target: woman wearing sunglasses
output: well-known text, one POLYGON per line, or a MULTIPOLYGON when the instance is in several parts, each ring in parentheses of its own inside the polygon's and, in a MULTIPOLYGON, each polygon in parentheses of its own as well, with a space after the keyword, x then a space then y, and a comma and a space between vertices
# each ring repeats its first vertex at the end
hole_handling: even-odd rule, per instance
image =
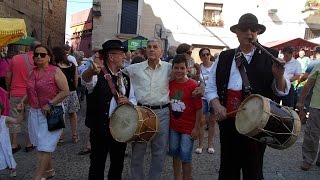
POLYGON ((68 84, 65 76, 60 69, 52 64, 52 53, 48 48, 42 45, 39 45, 35 47, 33 59, 34 61, 35 67, 29 76, 29 79, 27 83, 27 95, 20 102, 24 104, 28 103, 30 107, 28 127, 29 135, 32 144, 37 147, 38 153, 37 167, 36 171, 35 180, 39 180, 42 178, 46 179, 54 176, 55 172, 53 168, 51 153, 55 151, 59 138, 62 133, 62 129, 54 131, 48 131, 47 120, 46 116, 51 108, 52 107, 61 103, 69 94, 68 84))
MULTIPOLYGON (((204 98, 202 98, 203 104, 203 113, 202 118, 200 123, 199 144, 198 148, 196 148, 195 152, 199 154, 201 154, 203 150, 204 132, 204 126, 207 122, 208 124, 208 147, 207 152, 211 154, 213 154, 215 151, 213 147, 213 143, 215 124, 215 120, 216 121, 213 114, 212 110, 214 109, 210 108, 208 101, 204 98)), ((212 68, 214 63, 210 61, 212 54, 211 56, 210 49, 208 48, 203 48, 199 50, 199 55, 202 62, 200 65, 201 71, 200 77, 200 81, 202 81, 202 83, 206 85, 208 81, 209 73, 210 73, 212 68)))
POLYGON ((191 56, 192 54, 192 46, 188 44, 184 43, 182 43, 177 47, 176 52, 178 54, 184 54, 186 56, 188 63, 188 72, 187 76, 190 78, 194 79, 194 80, 198 81, 200 77, 200 66, 196 63, 194 61, 191 56))

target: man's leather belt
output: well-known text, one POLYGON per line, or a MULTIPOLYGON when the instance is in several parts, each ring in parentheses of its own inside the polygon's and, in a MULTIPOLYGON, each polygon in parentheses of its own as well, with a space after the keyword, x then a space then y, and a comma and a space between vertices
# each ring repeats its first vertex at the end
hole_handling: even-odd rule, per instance
POLYGON ((169 106, 169 103, 167 104, 156 106, 152 106, 139 103, 138 102, 138 106, 142 106, 152 109, 163 109, 169 106))

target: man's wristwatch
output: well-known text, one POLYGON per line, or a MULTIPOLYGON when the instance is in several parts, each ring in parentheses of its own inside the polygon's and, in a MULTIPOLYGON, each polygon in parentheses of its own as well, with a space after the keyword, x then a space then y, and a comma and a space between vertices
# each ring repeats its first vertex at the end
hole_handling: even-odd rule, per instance
POLYGON ((54 107, 54 105, 50 102, 48 102, 48 107, 49 105, 50 109, 54 107))

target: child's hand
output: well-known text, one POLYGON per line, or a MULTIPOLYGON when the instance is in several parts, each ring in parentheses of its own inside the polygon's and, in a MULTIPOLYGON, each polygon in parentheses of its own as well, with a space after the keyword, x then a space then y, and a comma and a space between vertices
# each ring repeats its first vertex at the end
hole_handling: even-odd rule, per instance
POLYGON ((191 133, 191 136, 193 140, 196 140, 198 138, 199 134, 199 128, 194 127, 191 133))

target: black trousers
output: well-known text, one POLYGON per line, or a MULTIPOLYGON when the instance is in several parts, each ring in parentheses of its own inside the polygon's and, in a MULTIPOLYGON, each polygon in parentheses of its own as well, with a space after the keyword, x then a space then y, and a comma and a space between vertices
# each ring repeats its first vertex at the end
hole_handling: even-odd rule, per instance
POLYGON ((266 147, 266 145, 243 135, 239 134, 235 127, 235 122, 234 118, 229 118, 219 123, 220 135, 221 151, 219 176, 219 180, 240 180, 240 172, 242 169, 243 180, 259 180, 263 179, 263 158, 266 147))
POLYGON ((121 174, 122 176, 124 157, 127 144, 118 142, 112 138, 109 130, 106 132, 101 132, 91 129, 90 132, 90 138, 91 148, 90 161, 89 176, 89 180, 104 180, 104 175, 105 165, 108 153, 110 153, 110 166, 108 174, 108 180, 121 180, 121 174))

